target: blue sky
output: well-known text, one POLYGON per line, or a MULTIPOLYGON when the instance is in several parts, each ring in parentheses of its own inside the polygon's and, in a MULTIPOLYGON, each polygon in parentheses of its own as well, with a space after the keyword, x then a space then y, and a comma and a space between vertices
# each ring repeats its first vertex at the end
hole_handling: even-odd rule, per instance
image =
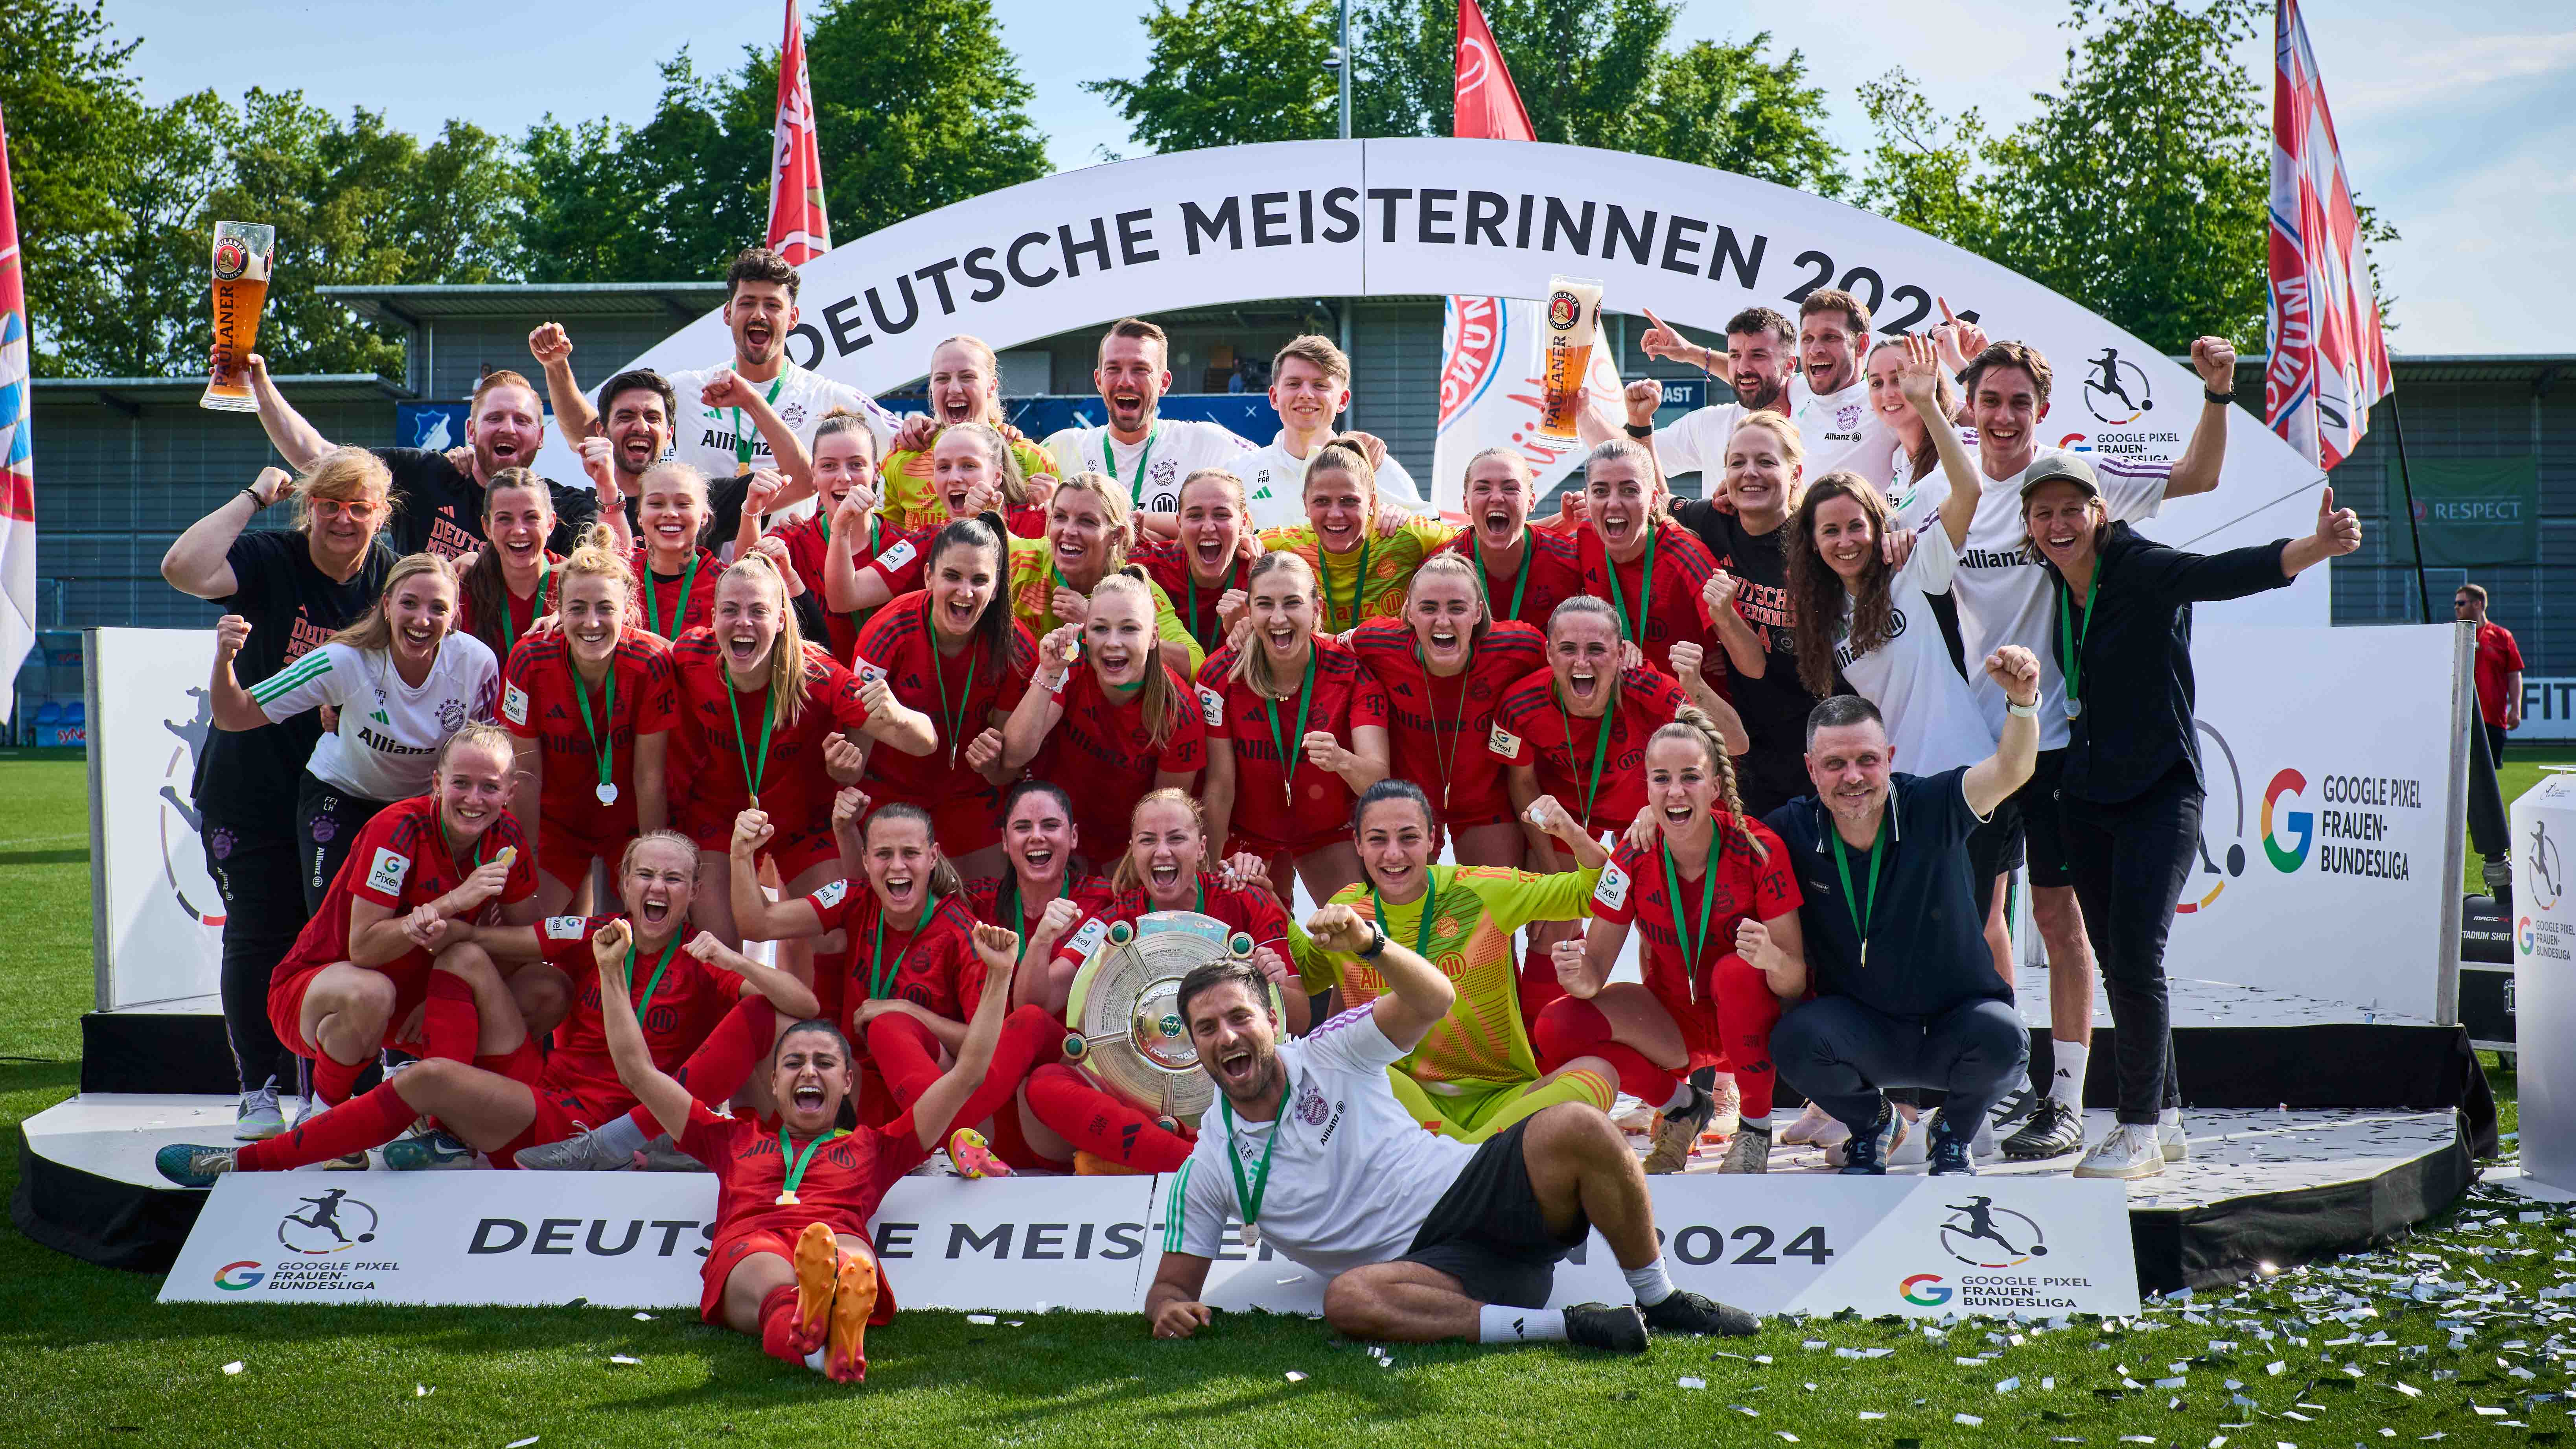
MULTIPOLYGON (((2314 0, 2304 10, 2356 187, 2405 234, 2379 261, 2396 302, 2397 350, 2416 353, 2576 351, 2553 300, 2576 265, 2576 68, 2576 7, 2464 0, 2433 7, 2393 0, 2314 0)), ((452 114, 511 135, 546 113, 642 120, 657 94, 656 64, 686 42, 703 62, 728 65, 745 43, 775 44, 781 11, 774 5, 708 5, 699 0, 626 0, 622 5, 425 0, 207 6, 202 0, 106 0, 121 34, 146 41, 137 59, 148 94, 156 101, 210 86, 297 88, 325 107, 372 106, 406 129, 429 134, 452 114)), ((2030 92, 2052 86, 2063 65, 2059 7, 1997 0, 1918 0, 1906 6, 1767 7, 1687 0, 1677 36, 1734 39, 1768 26, 1778 47, 1804 51, 1813 81, 1828 88, 1835 137, 1854 153, 1872 139, 1852 91, 1896 63, 1909 68, 1946 112, 1974 105, 2005 126, 2033 112, 2030 92)), ((1133 151, 1121 119, 1079 81, 1142 72, 1147 51, 1136 0, 995 0, 1005 37, 1038 92, 1034 114, 1059 169, 1093 163, 1102 151, 1133 151)), ((2269 30, 2242 58, 2269 87, 2269 30)))

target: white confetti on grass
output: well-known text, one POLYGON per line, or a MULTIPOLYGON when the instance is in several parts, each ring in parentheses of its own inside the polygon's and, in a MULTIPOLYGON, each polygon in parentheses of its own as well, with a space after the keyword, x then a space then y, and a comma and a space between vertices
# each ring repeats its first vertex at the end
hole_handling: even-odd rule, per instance
POLYGON ((636 1321, 654 1321, 655 1317, 652 1313, 638 1311, 631 1316, 636 1321))
POLYGON ((1285 1373, 1286 1381, 1293 1383, 1302 1382, 1308 1377, 1305 1373, 1291 1370, 1285 1373))
POLYGON ((1697 1377, 1685 1376, 1677 1380, 1678 1387, 1685 1390, 1700 1390, 1706 1387, 1705 1380, 1697 1377))
POLYGON ((1980 1416, 1961 1412, 1953 1414, 1953 1422, 1962 1425, 1972 1427, 1981 1426, 1985 1420, 1980 1416))
POLYGON ((608 1362, 613 1365, 640 1365, 643 1360, 627 1355, 618 1354, 610 1356, 608 1362))
POLYGON ((967 1317, 969 1324, 990 1326, 997 1322, 995 1315, 970 1313, 967 1317))
POLYGON ((525 1449, 538 1443, 541 1436, 529 1436, 529 1437, 514 1441, 507 1445, 504 1449, 525 1449))
POLYGON ((244 1372, 245 1364, 241 1361, 234 1361, 223 1365, 222 1372, 228 1376, 237 1376, 244 1372))

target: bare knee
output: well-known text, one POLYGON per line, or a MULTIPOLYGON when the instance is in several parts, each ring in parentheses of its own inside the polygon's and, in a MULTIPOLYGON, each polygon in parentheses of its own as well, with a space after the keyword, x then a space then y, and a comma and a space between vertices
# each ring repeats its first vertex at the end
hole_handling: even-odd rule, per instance
POLYGON ((1368 1339, 1387 1337, 1396 1326, 1392 1312, 1368 1268, 1358 1268, 1342 1273, 1328 1284, 1324 1298, 1324 1316, 1331 1327, 1349 1337, 1368 1339))
POLYGON ((1524 1151, 1581 1160, 1602 1160, 1612 1153, 1627 1155, 1625 1140, 1603 1111, 1584 1103, 1564 1102, 1553 1104, 1530 1115, 1524 1132, 1524 1151))
POLYGON ((476 985, 500 985, 500 975, 490 956, 481 947, 465 941, 442 949, 433 960, 433 969, 459 976, 476 985))
POLYGON ((509 980, 510 992, 530 1033, 536 1035, 550 1031, 568 1016, 571 1004, 571 993, 568 981, 560 970, 534 965, 523 969, 509 980))

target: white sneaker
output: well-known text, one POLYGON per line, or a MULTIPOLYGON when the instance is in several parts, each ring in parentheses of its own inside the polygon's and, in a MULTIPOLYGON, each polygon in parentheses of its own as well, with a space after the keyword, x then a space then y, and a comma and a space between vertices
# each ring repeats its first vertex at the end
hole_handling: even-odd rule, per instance
POLYGON ((2189 1139, 2179 1111, 2168 1110, 2160 1116, 2156 1131, 2157 1140, 2163 1159, 2168 1162, 2180 1162, 2189 1159, 2189 1139))
POLYGON ((279 1135, 285 1128, 276 1082, 272 1077, 263 1087, 240 1094, 234 1138, 240 1141, 264 1140, 279 1135))
POLYGON ((1741 1093, 1733 1073, 1721 1072, 1717 1076, 1713 1094, 1715 1106, 1713 1115, 1701 1129, 1702 1135, 1712 1137, 1732 1137, 1740 1127, 1741 1093))
POLYGON ((2087 1152, 2073 1170, 2072 1175, 2081 1178, 2133 1179, 2162 1174, 2165 1160, 2154 1124, 2116 1124, 2102 1141, 2087 1152))
POLYGON ((1896 1110, 1900 1123, 1894 1145, 1884 1160, 1891 1167, 1925 1164, 1929 1155, 1929 1140, 1928 1125, 1919 1108, 1910 1104, 1897 1104, 1896 1110))
POLYGON ((1798 1118, 1778 1134, 1778 1142, 1782 1145, 1795 1146, 1816 1142, 1818 1130, 1834 1120, 1816 1103, 1810 1100, 1798 1118))

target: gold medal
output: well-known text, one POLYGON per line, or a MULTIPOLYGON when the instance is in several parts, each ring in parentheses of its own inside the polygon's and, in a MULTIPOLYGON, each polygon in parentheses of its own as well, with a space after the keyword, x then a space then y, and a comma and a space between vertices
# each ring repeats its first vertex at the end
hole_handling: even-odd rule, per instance
POLYGON ((792 1191, 782 1191, 774 1200, 774 1205, 781 1206, 800 1206, 801 1202, 797 1194, 792 1191))

